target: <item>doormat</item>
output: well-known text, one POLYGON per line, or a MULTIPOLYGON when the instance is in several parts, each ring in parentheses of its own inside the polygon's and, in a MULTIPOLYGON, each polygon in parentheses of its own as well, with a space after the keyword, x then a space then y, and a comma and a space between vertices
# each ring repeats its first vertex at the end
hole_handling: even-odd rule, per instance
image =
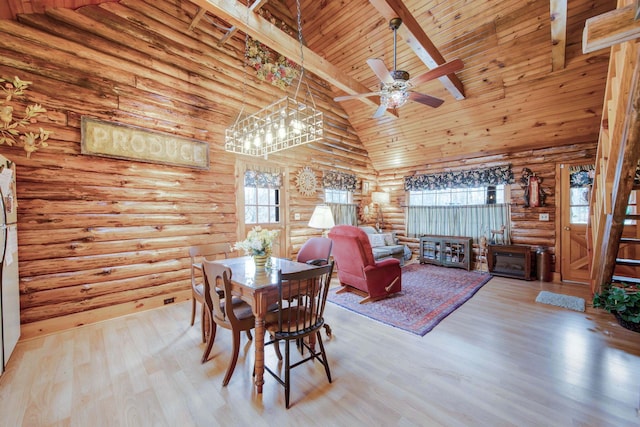
POLYGON ((402 268, 402 291, 382 300, 360 304, 363 296, 350 292, 336 293, 337 288, 332 288, 328 297, 328 301, 361 315, 412 333, 423 336, 432 329, 443 319, 458 308, 473 296, 480 288, 493 277, 488 274, 430 265, 410 264, 402 268))
POLYGON ((585 300, 582 298, 566 295, 554 293, 546 291, 541 291, 538 295, 535 301, 539 303, 547 304, 565 308, 570 309, 576 311, 585 312, 585 300))

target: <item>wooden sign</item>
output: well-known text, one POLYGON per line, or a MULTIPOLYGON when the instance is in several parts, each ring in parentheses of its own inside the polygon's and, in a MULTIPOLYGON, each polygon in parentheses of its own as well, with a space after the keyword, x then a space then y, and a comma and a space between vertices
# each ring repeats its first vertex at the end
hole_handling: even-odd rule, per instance
POLYGON ((144 162, 165 164, 209 170, 209 145, 205 142, 151 131, 133 126, 99 120, 82 116, 82 133, 81 150, 82 154, 93 155, 113 158, 135 160, 144 162))

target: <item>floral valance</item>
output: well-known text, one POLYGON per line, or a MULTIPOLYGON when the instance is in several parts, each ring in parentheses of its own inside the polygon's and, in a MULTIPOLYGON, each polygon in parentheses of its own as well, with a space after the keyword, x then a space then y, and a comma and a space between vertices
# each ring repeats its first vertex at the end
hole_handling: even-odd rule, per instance
POLYGON ((448 172, 437 174, 429 174, 410 176, 405 177, 405 191, 436 190, 450 188, 469 188, 489 185, 510 184, 514 182, 514 176, 510 165, 483 169, 462 171, 448 172))
MULTIPOLYGON (((569 166, 570 176, 570 188, 590 187, 593 183, 593 179, 595 174, 595 165, 581 165, 577 166, 569 166)), ((640 163, 636 169, 634 177, 634 182, 636 185, 640 185, 640 163)))
POLYGON ((578 165, 580 166, 573 165, 569 167, 570 175, 570 187, 573 188, 590 187, 592 184, 595 171, 595 166, 590 164, 591 165, 578 165))
POLYGON ((341 190, 354 191, 356 187, 357 180, 355 175, 345 173, 336 171, 330 171, 324 172, 323 179, 323 187, 327 189, 341 190))
POLYGON ((280 188, 282 185, 282 173, 267 172, 263 171, 247 170, 245 172, 245 176, 244 183, 245 187, 266 188, 280 188))

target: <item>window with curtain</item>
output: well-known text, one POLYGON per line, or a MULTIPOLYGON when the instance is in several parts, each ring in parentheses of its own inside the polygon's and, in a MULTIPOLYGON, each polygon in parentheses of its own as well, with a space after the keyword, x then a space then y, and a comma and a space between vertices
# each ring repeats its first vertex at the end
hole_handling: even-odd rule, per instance
POLYGON ((428 175, 419 175, 405 178, 405 189, 408 193, 407 222, 407 236, 418 237, 425 234, 463 236, 469 236, 477 240, 482 236, 490 237, 490 231, 505 226, 505 243, 509 244, 510 226, 510 206, 506 201, 509 197, 507 184, 515 182, 510 166, 502 166, 493 168, 428 175))
POLYGON ((282 185, 282 173, 277 173, 251 170, 246 170, 244 178, 244 200, 245 224, 257 224, 280 223, 280 188, 282 185))
POLYGON ((323 184, 325 195, 325 201, 330 208, 333 214, 335 224, 357 225, 357 210, 356 206, 353 202, 353 191, 355 190, 357 181, 355 175, 334 171, 329 171, 324 173, 323 178, 323 184))

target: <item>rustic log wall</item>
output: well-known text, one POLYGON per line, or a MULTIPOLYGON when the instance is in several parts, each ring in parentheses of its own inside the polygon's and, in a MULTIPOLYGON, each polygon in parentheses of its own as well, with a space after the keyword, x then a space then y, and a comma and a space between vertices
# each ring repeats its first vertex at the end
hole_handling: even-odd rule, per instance
MULTIPOLYGON (((44 333, 163 304, 168 299, 182 300, 190 297, 188 247, 195 244, 237 241, 235 156, 222 151, 224 130, 235 119, 243 103, 242 97, 244 36, 240 34, 221 47, 216 44, 224 32, 204 20, 194 31, 187 30, 197 9, 188 3, 128 1, 87 6, 77 10, 51 9, 45 14, 21 15, 18 21, 0 20, 0 76, 10 78, 16 75, 33 83, 22 103, 41 102, 48 112, 38 125, 52 131, 49 147, 41 150, 28 159, 17 147, 0 146, 0 152, 17 162, 21 299, 23 337, 44 333), (204 171, 194 169, 81 155, 81 119, 84 115, 205 141, 210 145, 210 170, 204 171)), ((312 144, 268 157, 268 162, 284 167, 292 191, 288 193, 290 238, 286 253, 294 256, 302 242, 319 231, 306 227, 314 206, 322 201, 322 191, 311 197, 302 196, 295 188, 296 171, 307 164, 316 172, 319 184, 324 170, 344 170, 372 180, 374 176, 370 161, 341 108, 333 102, 325 83, 312 79, 310 83, 318 107, 326 114, 325 144, 312 144), (300 213, 300 221, 294 221, 294 213, 300 213)), ((285 95, 279 88, 260 81, 247 69, 246 111, 254 111, 285 95)))
POLYGON ((391 203, 383 209, 386 224, 397 233, 401 241, 408 245, 414 253, 418 253, 418 239, 407 237, 405 231, 405 207, 407 203, 403 177, 415 174, 425 174, 464 170, 478 169, 503 165, 511 165, 516 183, 510 185, 511 207, 511 239, 513 244, 529 245, 533 247, 547 247, 552 256, 552 271, 559 272, 555 256, 559 251, 558 232, 560 192, 558 171, 561 164, 592 164, 595 157, 597 143, 593 141, 585 143, 544 149, 535 149, 507 155, 487 156, 463 159, 456 162, 445 161, 426 164, 421 170, 409 169, 397 169, 380 172, 378 181, 381 188, 390 192, 391 203), (524 192, 518 182, 524 167, 531 169, 542 179, 542 188, 547 196, 544 207, 524 207, 524 192), (539 221, 539 213, 549 213, 549 221, 539 221))
MULTIPOLYGON (((53 132, 49 146, 27 159, 19 148, 0 146, 0 152, 17 161, 20 265, 23 336, 32 336, 162 305, 165 300, 190 298, 187 247, 206 242, 231 242, 239 240, 235 197, 237 156, 223 152, 224 131, 243 107, 252 112, 284 96, 282 90, 261 81, 241 66, 245 39, 240 32, 221 47, 218 42, 225 32, 204 18, 192 32, 188 29, 197 11, 191 2, 176 0, 125 0, 75 9, 53 9, 0 22, 0 76, 34 81, 22 105, 38 101, 49 111, 40 125, 53 132), (84 115, 209 142, 211 166, 209 171, 80 155, 80 120, 84 115)), ((544 178, 543 187, 548 190, 547 208, 522 208, 520 186, 512 185, 512 238, 515 243, 549 246, 556 253, 557 165, 563 162, 593 161, 601 106, 604 87, 607 53, 579 56, 579 19, 605 8, 596 2, 586 2, 571 14, 567 71, 548 74, 550 45, 537 40, 549 31, 547 22, 534 23, 549 10, 538 2, 512 2, 502 15, 493 15, 503 4, 491 4, 492 9, 473 18, 485 23, 467 34, 454 20, 448 43, 436 39, 448 58, 460 56, 466 61, 462 78, 468 90, 466 101, 454 102, 435 81, 425 91, 448 100, 438 111, 412 105, 401 111, 401 119, 369 120, 372 110, 357 101, 347 105, 352 122, 325 83, 313 77, 309 81, 317 106, 325 112, 325 140, 268 157, 268 162, 284 169, 288 186, 286 219, 288 232, 287 255, 294 256, 307 237, 320 234, 306 225, 316 204, 322 203, 322 193, 303 197, 295 187, 296 173, 304 166, 312 166, 319 183, 324 170, 350 171, 371 184, 371 188, 391 191, 391 203, 384 211, 385 223, 415 250, 417 241, 405 237, 403 177, 407 175, 511 164, 517 177, 525 165, 544 178), (536 220, 542 211, 551 214, 548 224, 536 220), (350 123, 356 123, 362 142, 350 123)), ((375 54, 361 46, 369 35, 384 30, 386 23, 372 10, 360 19, 366 31, 354 38, 339 38, 347 26, 335 28, 335 37, 327 37, 322 27, 307 38, 310 47, 336 64, 356 58, 361 66, 352 68, 354 77, 372 88, 376 86, 364 59, 375 54)), ((319 10, 304 25, 321 26, 320 16, 338 7, 340 19, 357 19, 346 15, 355 11, 330 1, 327 10, 319 10)), ((455 2, 467 16, 473 2, 455 2)), ((373 51, 389 56, 388 49, 375 44, 373 51)), ((437 7, 448 10, 454 2, 439 2, 437 7)), ((324 2, 306 2, 307 7, 323 7, 324 2)), ((430 11, 422 8, 418 16, 425 20, 430 11)), ((367 2, 357 2, 357 6, 371 9, 367 2)), ((362 198, 359 188, 354 201, 358 204, 362 198)), ((401 61, 412 58, 404 52, 401 61)))

